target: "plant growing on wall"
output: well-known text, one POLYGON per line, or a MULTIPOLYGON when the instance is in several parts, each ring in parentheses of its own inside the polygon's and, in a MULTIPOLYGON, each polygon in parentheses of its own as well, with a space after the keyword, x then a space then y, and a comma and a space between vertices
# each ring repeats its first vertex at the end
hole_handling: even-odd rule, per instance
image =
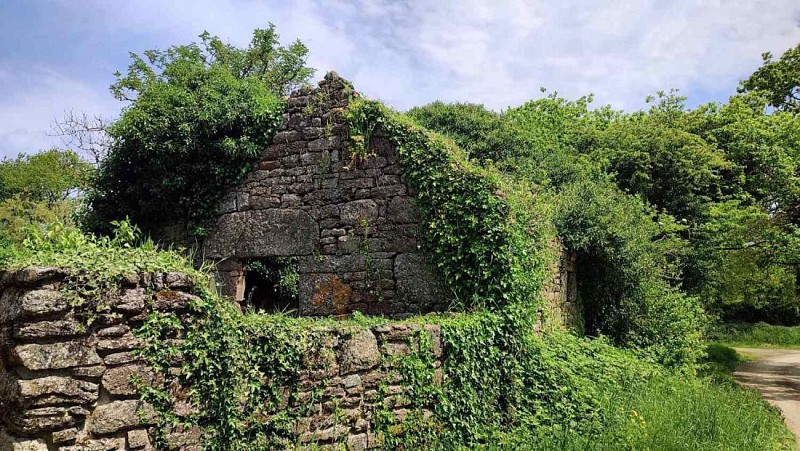
POLYGON ((313 71, 304 65, 308 50, 300 41, 283 48, 273 26, 265 30, 256 30, 249 48, 241 49, 227 44, 207 33, 201 34, 201 42, 131 55, 132 62, 125 74, 118 73, 111 90, 119 100, 129 102, 118 121, 108 129, 112 142, 107 156, 100 165, 88 197, 89 206, 85 222, 90 229, 104 230, 110 220, 128 216, 145 230, 171 222, 187 223, 196 228, 214 214, 226 188, 236 184, 249 170, 278 127, 283 109, 280 96, 308 80, 313 71))
POLYGON ((536 201, 533 187, 520 185, 494 170, 483 168, 469 161, 465 153, 448 139, 417 126, 406 118, 391 111, 378 102, 360 99, 351 101, 346 114, 356 155, 369 155, 369 138, 376 133, 385 134, 397 147, 408 183, 416 190, 416 197, 424 223, 422 235, 434 263, 440 270, 447 284, 457 298, 457 307, 464 309, 519 303, 534 303, 544 280, 547 264, 554 257, 547 243, 553 236, 546 213, 536 201))

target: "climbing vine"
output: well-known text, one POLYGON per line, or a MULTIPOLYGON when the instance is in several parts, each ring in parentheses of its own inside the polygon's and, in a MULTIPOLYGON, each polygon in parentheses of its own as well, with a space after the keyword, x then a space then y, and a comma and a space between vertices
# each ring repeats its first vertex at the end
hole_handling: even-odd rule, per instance
POLYGON ((546 213, 536 201, 533 186, 520 186, 497 171, 480 167, 469 161, 461 149, 442 136, 414 125, 410 120, 391 111, 378 102, 355 98, 349 105, 346 115, 355 155, 366 156, 370 154, 370 139, 377 134, 387 136, 397 148, 404 168, 404 177, 414 189, 424 224, 422 232, 425 244, 448 285, 456 295, 458 307, 464 309, 497 306, 518 302, 529 303, 534 302, 546 276, 546 268, 554 256, 548 243, 554 236, 546 213))

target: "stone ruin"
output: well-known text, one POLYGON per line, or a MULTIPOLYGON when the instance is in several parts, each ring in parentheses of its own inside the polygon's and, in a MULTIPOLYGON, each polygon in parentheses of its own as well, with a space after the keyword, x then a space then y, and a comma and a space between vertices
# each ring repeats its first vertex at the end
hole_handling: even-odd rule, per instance
MULTIPOLYGON (((420 223, 412 189, 405 182, 397 150, 384 136, 371 138, 372 157, 357 162, 350 153, 344 111, 350 98, 357 95, 349 84, 330 72, 316 89, 304 89, 289 96, 282 126, 247 177, 226 195, 220 214, 212 223, 206 240, 197 247, 198 258, 215 261, 221 290, 243 304, 266 310, 289 307, 301 315, 345 315, 356 311, 395 317, 447 309, 450 297, 419 242, 420 223), (292 303, 286 304, 275 287, 263 287, 273 281, 253 276, 289 266, 299 289, 292 303)), ((111 310, 86 328, 63 292, 69 272, 56 268, 31 268, 0 273, 0 449, 73 451, 89 449, 153 450, 154 410, 140 399, 131 376, 153 384, 159 380, 137 352, 144 345, 132 332, 144 320, 149 298, 156 310, 188 318, 187 304, 194 298, 192 282, 181 273, 142 273, 122 281, 118 293, 101 301, 111 310)), ((323 388, 322 408, 297 422, 294 432, 299 445, 345 446, 358 451, 382 445, 370 427, 376 403, 391 401, 393 416, 401 420, 408 414, 406 390, 387 365, 409 352, 415 336, 423 332, 430 335, 432 359, 440 382, 442 353, 437 325, 389 324, 356 333, 332 328, 319 346, 330 359, 324 373, 306 379, 305 391, 323 388), (388 395, 379 394, 385 385, 388 395)), ((562 253, 544 293, 550 317, 557 323, 575 325, 579 318, 574 254, 562 253)), ((170 428, 166 433, 168 450, 200 450, 200 429, 170 428)), ((186 388, 171 385, 169 396, 188 409, 186 388)), ((188 244, 187 240, 165 229, 161 233, 162 240, 188 244)), ((179 359, 169 371, 179 374, 179 359)))
MULTIPOLYGON (((356 312, 397 317, 448 309, 450 298, 435 269, 419 243, 420 225, 413 189, 405 182, 397 149, 388 139, 379 135, 370 140, 371 157, 361 160, 353 158, 344 113, 350 99, 358 96, 349 83, 330 71, 316 89, 304 88, 286 98, 287 108, 280 127, 253 170, 223 200, 218 217, 213 221, 199 254, 203 259, 217 261, 218 280, 223 292, 244 305, 249 304, 264 310, 292 309, 302 316, 343 315, 356 312), (295 298, 287 303, 275 299, 276 289, 250 276, 253 261, 271 264, 288 256, 299 279, 299 288, 295 298), (253 301, 254 292, 260 292, 258 303, 253 301)), ((548 299, 559 299, 565 312, 573 312, 575 295, 568 280, 574 280, 574 261, 563 257, 547 295, 548 299)))
MULTIPOLYGON (((32 267, 16 271, 0 271, 0 451, 101 451, 120 450, 153 451, 156 447, 157 411, 141 398, 135 378, 146 385, 164 386, 164 374, 151 367, 140 353, 149 344, 134 333, 152 311, 175 315, 186 323, 190 321, 190 303, 196 299, 191 278, 179 272, 130 274, 99 301, 107 308, 88 326, 85 322, 85 311, 71 303, 65 291, 69 284, 69 271, 57 268, 32 267)), ((361 329, 325 327, 313 350, 318 365, 301 373, 297 382, 297 400, 313 400, 313 408, 304 409, 302 403, 287 403, 286 411, 296 415, 290 441, 300 449, 343 449, 359 451, 381 447, 381 436, 373 430, 376 410, 389 407, 392 417, 401 421, 412 412, 408 385, 397 374, 398 359, 420 348, 420 334, 428 334, 426 352, 435 369, 435 384, 442 382, 441 326, 397 323, 365 327, 361 329)), ((165 426, 162 449, 173 451, 198 451, 202 449, 202 428, 170 425, 165 426)), ((195 414, 197 407, 191 400, 191 390, 175 380, 168 380, 167 391, 177 415, 195 414)), ((181 375, 184 354, 174 355, 168 374, 181 375)), ((170 338, 170 345, 181 347, 183 336, 170 338)), ((430 415, 434 406, 423 406, 423 414, 430 415)), ((288 394, 293 388, 285 385, 281 392, 288 394)))

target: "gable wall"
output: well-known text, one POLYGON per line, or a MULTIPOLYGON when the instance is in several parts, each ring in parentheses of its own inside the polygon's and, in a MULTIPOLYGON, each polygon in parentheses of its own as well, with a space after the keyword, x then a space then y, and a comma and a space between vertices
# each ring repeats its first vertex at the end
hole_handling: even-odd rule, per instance
POLYGON ((223 213, 211 228, 203 250, 204 257, 224 261, 220 266, 220 278, 228 294, 243 300, 243 263, 249 259, 276 256, 298 256, 300 279, 299 307, 301 315, 335 315, 359 311, 370 314, 400 315, 442 310, 447 307, 446 297, 431 266, 421 252, 417 238, 419 222, 412 191, 404 181, 397 151, 387 140, 375 137, 370 145, 376 156, 357 163, 350 154, 344 111, 350 97, 356 95, 347 82, 330 72, 315 90, 301 89, 287 99, 287 111, 272 144, 266 148, 258 165, 223 201, 223 213))

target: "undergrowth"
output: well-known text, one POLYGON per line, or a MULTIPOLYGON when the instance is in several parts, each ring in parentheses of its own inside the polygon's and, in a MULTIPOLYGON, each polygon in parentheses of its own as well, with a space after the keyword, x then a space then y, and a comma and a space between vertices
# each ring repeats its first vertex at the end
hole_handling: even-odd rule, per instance
MULTIPOLYGON (((366 401, 374 407, 370 428, 382 441, 384 449, 520 448, 537 449, 686 449, 746 449, 778 449, 789 440, 779 418, 757 395, 730 384, 715 384, 689 376, 679 376, 661 366, 640 360, 633 352, 616 348, 603 339, 589 340, 558 331, 540 336, 531 326, 539 314, 535 307, 513 304, 495 310, 416 317, 405 322, 440 324, 443 356, 439 375, 426 332, 412 338, 411 353, 380 364, 399 373, 409 401, 407 418, 399 422, 381 391, 366 401)), ((90 306, 108 292, 79 288, 95 282, 108 289, 132 272, 180 270, 189 273, 197 283, 190 316, 153 310, 134 333, 146 343, 140 353, 164 381, 154 386, 140 385, 140 394, 159 412, 156 446, 165 447, 166 432, 179 426, 201 426, 205 450, 269 449, 315 446, 298 443, 298 428, 322 402, 326 380, 338 374, 332 364, 333 337, 357 333, 389 320, 358 315, 347 321, 299 318, 243 312, 213 291, 208 272, 193 270, 187 259, 136 238, 136 229, 122 222, 114 238, 100 238, 60 227, 33 234, 3 267, 18 268, 31 265, 63 266, 73 274, 88 274, 67 288, 81 293, 90 306), (175 384, 190 388, 189 410, 173 395, 175 384), (179 374, 170 371, 177 361, 181 367, 179 374)))
POLYGON ((568 425, 533 429, 518 429, 511 432, 498 432, 491 444, 480 449, 581 450, 748 450, 752 449, 787 450, 795 449, 795 441, 784 425, 777 409, 768 405, 757 392, 743 389, 733 384, 717 384, 704 380, 667 376, 651 379, 645 384, 635 389, 616 387, 603 407, 604 416, 602 426, 589 433, 568 425))
POLYGON ((755 324, 745 323, 729 323, 721 324, 712 329, 709 338, 713 340, 733 346, 744 347, 783 348, 800 348, 800 326, 779 326, 760 322, 755 324))

